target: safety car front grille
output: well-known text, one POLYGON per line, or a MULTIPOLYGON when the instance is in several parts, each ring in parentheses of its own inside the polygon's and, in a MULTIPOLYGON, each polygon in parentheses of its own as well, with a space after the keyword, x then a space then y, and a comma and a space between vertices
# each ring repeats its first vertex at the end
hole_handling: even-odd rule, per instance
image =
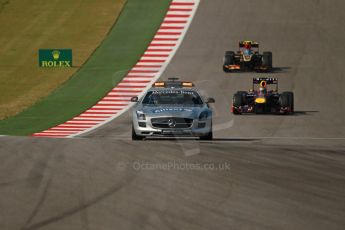
POLYGON ((152 126, 156 128, 165 128, 169 129, 169 128, 173 129, 180 128, 189 128, 191 127, 193 123, 193 119, 189 118, 181 118, 173 117, 169 117, 167 118, 152 118, 151 121, 152 126))

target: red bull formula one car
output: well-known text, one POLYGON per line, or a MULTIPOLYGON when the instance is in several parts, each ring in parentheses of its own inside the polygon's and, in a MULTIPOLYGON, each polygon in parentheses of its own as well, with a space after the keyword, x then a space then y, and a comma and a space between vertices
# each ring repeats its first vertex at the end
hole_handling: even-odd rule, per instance
POLYGON ((272 52, 263 52, 261 55, 259 52, 259 43, 252 41, 239 41, 239 49, 237 52, 231 51, 226 51, 224 58, 223 67, 224 72, 238 71, 240 70, 245 71, 268 71, 272 70, 272 52))
POLYGON ((293 92, 288 92, 278 93, 278 78, 253 78, 253 88, 249 92, 245 91, 240 91, 236 92, 233 96, 233 101, 232 110, 233 114, 253 113, 256 114, 268 113, 275 114, 294 114, 294 96, 293 92), (268 89, 268 85, 275 85, 275 89, 268 89), (257 88, 258 85, 260 89, 254 89, 257 88))

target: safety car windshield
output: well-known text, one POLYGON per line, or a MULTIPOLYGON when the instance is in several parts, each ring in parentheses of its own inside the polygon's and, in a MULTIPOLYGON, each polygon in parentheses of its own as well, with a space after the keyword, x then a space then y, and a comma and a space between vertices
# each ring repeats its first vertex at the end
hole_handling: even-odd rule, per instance
POLYGON ((197 92, 190 90, 159 90, 157 91, 152 91, 148 92, 142 102, 142 104, 147 105, 168 105, 166 104, 173 105, 199 105, 203 104, 203 102, 201 98, 197 92))

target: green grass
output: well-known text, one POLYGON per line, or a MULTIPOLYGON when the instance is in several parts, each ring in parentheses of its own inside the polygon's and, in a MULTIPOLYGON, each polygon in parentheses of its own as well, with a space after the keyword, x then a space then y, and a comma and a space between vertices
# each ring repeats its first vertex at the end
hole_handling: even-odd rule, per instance
POLYGON ((106 38, 101 45, 84 65, 73 77, 47 97, 23 112, 17 115, 0 122, 0 134, 5 135, 28 135, 54 126, 62 123, 79 114, 90 107, 98 101, 122 79, 126 73, 137 61, 143 53, 153 37, 165 15, 168 6, 171 0, 128 0, 116 23, 106 38))

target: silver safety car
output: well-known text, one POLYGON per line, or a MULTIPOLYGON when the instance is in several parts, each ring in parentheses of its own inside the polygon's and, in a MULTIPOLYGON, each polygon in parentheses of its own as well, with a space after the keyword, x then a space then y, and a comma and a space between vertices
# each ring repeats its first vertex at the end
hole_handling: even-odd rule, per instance
POLYGON ((193 83, 180 81, 176 78, 169 78, 169 80, 154 83, 151 89, 149 89, 143 98, 134 97, 130 100, 136 103, 133 112, 132 139, 135 140, 141 140, 148 137, 197 137, 203 140, 210 140, 213 138, 212 127, 212 110, 209 104, 216 102, 212 97, 205 100, 201 97, 197 89, 195 88, 193 83))

